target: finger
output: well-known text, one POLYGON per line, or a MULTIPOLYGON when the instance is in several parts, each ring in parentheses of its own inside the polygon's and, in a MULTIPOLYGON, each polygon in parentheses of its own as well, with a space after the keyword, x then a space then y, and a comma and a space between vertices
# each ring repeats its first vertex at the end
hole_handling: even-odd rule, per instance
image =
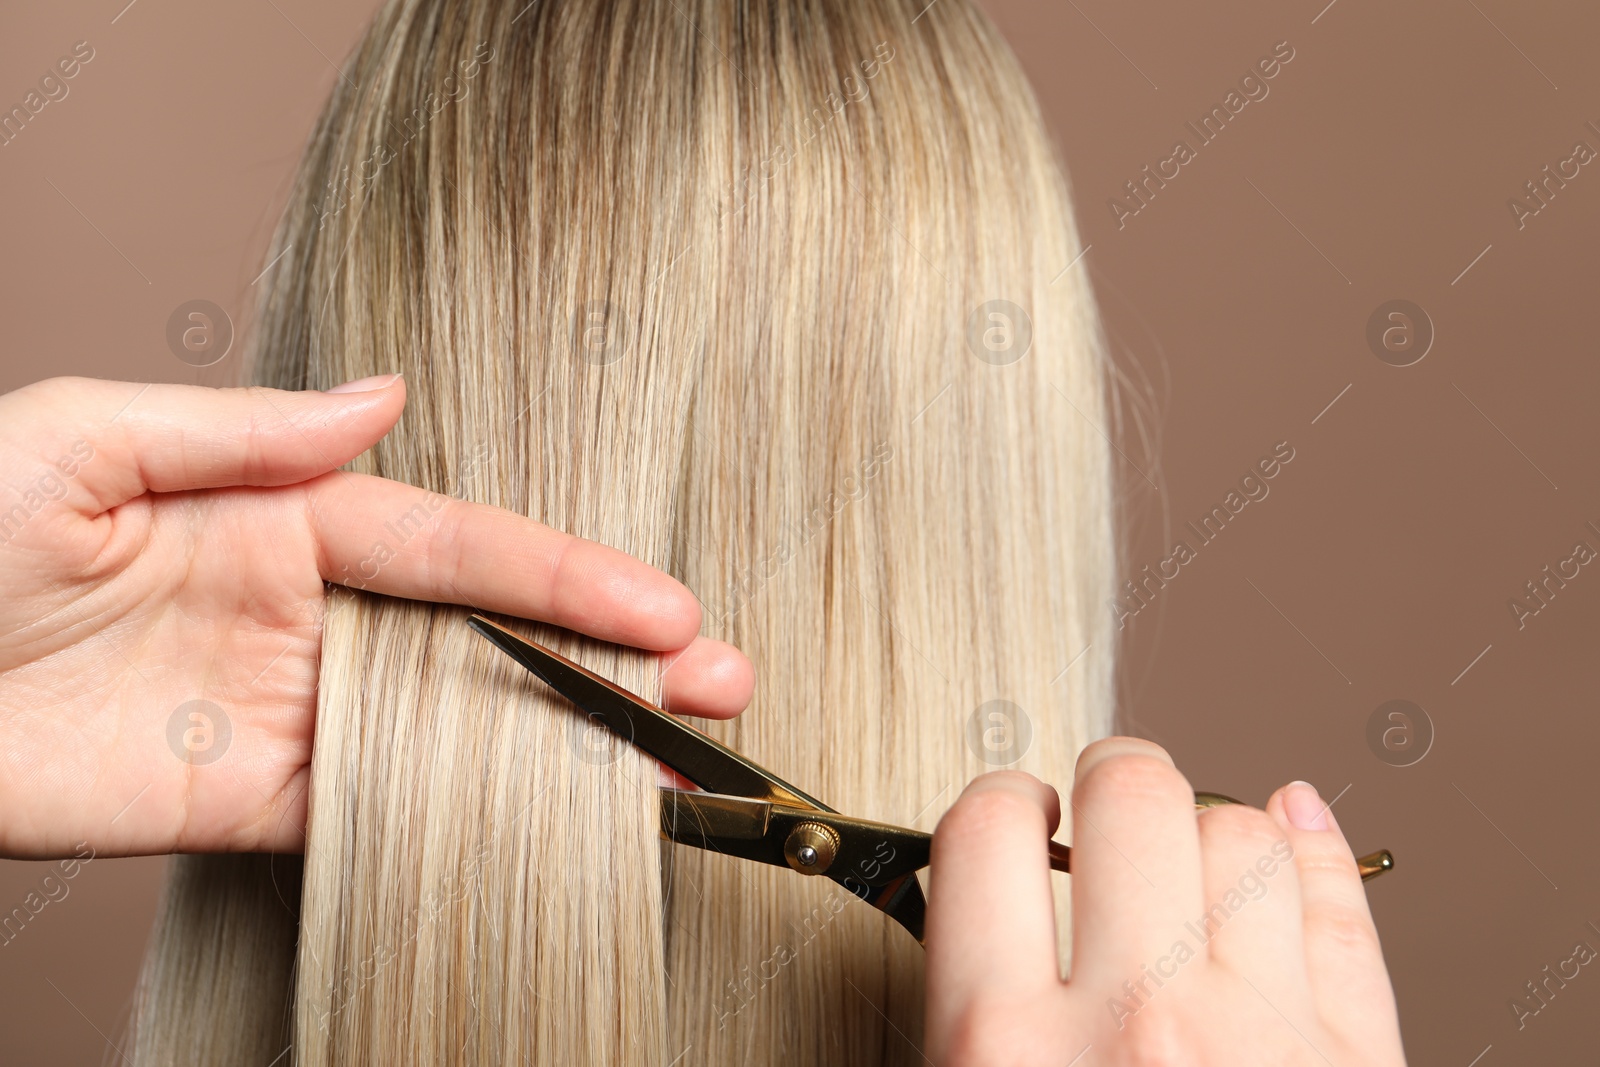
POLYGON ((1380 1020, 1386 1020, 1398 1037, 1395 1002, 1366 895, 1353 855, 1331 811, 1310 785, 1299 781, 1281 789, 1270 798, 1267 809, 1284 831, 1291 846, 1302 899, 1305 955, 1313 994, 1323 1018, 1346 1035, 1368 1030, 1380 1020))
POLYGON ((1211 958, 1251 981, 1283 1012, 1300 1014, 1309 1006, 1301 921, 1301 900, 1292 850, 1280 825, 1264 811, 1243 805, 1226 805, 1204 811, 1199 817, 1205 909, 1193 924, 1207 941, 1211 958))
POLYGON ((979 995, 1025 995, 1059 984, 1056 930, 1046 842, 1061 813, 1056 791, 1028 774, 1002 771, 976 778, 941 819, 933 838, 926 926, 929 1026, 961 1018, 963 1007, 979 995))
MULTIPOLYGON (((567 534, 502 508, 458 500, 374 476, 337 471, 306 484, 308 518, 319 549, 319 564, 324 580, 397 597, 470 606, 485 611, 544 621, 607 641, 653 650, 685 649, 699 632, 702 609, 691 592, 670 576, 614 548, 567 534)), ((707 660, 736 653, 730 649, 695 660, 704 668, 707 660)))
POLYGON ((92 454, 77 477, 97 514, 149 491, 162 492, 240 485, 265 486, 292 484, 338 468, 373 445, 393 427, 405 404, 405 387, 398 375, 347 383, 348 392, 289 391, 260 388, 219 389, 186 385, 133 383, 80 378, 50 379, 5 397, 8 406, 24 405, 46 425, 54 447, 83 442, 92 454))
POLYGON ((754 687, 754 670, 748 658, 731 645, 716 639, 700 636, 680 652, 663 656, 663 707, 677 714, 723 719, 735 716, 748 706, 754 687))
POLYGON ((1072 883, 1074 948, 1071 984, 1122 999, 1124 983, 1145 981, 1147 968, 1173 964, 1174 948, 1181 940, 1188 946, 1175 962, 1206 954, 1204 945, 1185 927, 1202 912, 1201 859, 1192 788, 1159 746, 1131 738, 1112 738, 1091 744, 1079 759, 1073 800, 1072 883))

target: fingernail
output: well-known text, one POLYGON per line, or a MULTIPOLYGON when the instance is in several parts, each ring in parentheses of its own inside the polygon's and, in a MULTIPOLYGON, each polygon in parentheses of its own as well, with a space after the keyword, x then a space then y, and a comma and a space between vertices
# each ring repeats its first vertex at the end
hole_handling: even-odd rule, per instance
POLYGON ((1285 810, 1292 825, 1301 830, 1326 830, 1330 828, 1330 813, 1314 787, 1304 781, 1294 781, 1286 787, 1284 798, 1285 810))
POLYGON ((340 384, 325 391, 330 394, 342 394, 375 391, 385 388, 400 379, 402 375, 396 374, 372 376, 340 384))

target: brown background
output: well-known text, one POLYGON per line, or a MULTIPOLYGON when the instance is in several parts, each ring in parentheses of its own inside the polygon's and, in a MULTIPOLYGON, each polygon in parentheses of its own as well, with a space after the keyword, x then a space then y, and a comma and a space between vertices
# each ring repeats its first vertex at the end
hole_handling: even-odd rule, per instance
MULTIPOLYGON (((1035 82, 1072 174, 1089 265, 1127 384, 1119 433, 1132 569, 1154 563, 1278 441, 1291 443, 1295 460, 1128 625, 1124 728, 1167 744, 1196 785, 1259 802, 1283 780, 1304 777, 1322 788, 1357 848, 1392 847, 1399 869, 1369 887, 1397 990, 1413 1065, 1595 1063, 1600 977, 1584 971, 1519 1032, 1507 1001, 1581 940, 1600 948, 1600 869, 1593 847, 1596 661, 1587 654, 1600 620, 1600 569, 1586 568, 1520 631, 1507 601, 1600 524, 1593 297, 1600 165, 1586 167, 1520 230, 1506 202, 1581 139, 1598 148, 1600 10, 1573 1, 1530 8, 1505 0, 1443 0, 1386 5, 1360 0, 1137 5, 1101 1, 988 0, 1035 82), (1286 39, 1296 55, 1224 131, 1120 229, 1106 202, 1170 147, 1256 63, 1286 39), (1397 297, 1423 306, 1437 333, 1427 357, 1408 368, 1380 362, 1364 338, 1373 309, 1397 297), (1367 746, 1367 718, 1391 698, 1419 703, 1437 734, 1424 760, 1390 767, 1367 746)), ((225 385, 239 372, 234 359, 197 371, 167 351, 164 322, 177 304, 201 296, 224 306, 242 327, 268 235, 308 128, 374 1, 268 0, 239 4, 101 0, 7 14, 0 38, 0 104, 10 107, 75 42, 88 39, 97 55, 0 157, 7 251, 0 266, 0 391, 60 373, 225 385)), ((122 1025, 165 862, 99 859, 0 954, 0 1063, 96 1063, 122 1025)), ((7 910, 39 882, 40 866, 0 863, 0 906, 7 910)))

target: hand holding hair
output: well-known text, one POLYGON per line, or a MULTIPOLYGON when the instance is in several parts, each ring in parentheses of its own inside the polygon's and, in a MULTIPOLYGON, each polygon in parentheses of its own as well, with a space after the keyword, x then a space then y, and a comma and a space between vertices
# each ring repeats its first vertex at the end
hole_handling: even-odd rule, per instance
POLYGON ((102 854, 302 850, 326 582, 542 620, 608 641, 661 652, 667 703, 676 711, 725 719, 743 710, 753 690, 753 669, 742 652, 698 635, 702 612, 694 595, 675 579, 617 550, 557 531, 504 509, 456 500, 401 483, 336 469, 378 442, 398 420, 405 402, 405 384, 397 377, 350 382, 329 392, 206 388, 57 377, 0 396, 0 634, 0 857, 66 857, 84 840, 102 854), (206 759, 220 742, 228 747, 226 762, 206 759))
POLYGON ((1277 790, 1263 811, 1236 804, 1194 811, 1192 789, 1160 746, 1130 738, 1109 738, 1086 747, 1078 763, 1073 797, 1072 962, 1070 979, 1060 978, 1050 871, 1045 843, 1062 817, 1057 792, 1027 773, 998 772, 975 779, 943 818, 934 836, 927 922, 927 1054, 939 1065, 1181 1063, 1199 1067, 1275 1065, 1390 1067, 1404 1064, 1395 1001, 1355 860, 1329 808, 1305 782, 1277 790))

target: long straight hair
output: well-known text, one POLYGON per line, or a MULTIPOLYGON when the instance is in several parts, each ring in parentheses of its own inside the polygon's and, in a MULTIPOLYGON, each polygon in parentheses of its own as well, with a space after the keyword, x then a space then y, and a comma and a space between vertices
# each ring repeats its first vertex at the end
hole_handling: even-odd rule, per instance
MULTIPOLYGON (((316 126, 270 255, 277 259, 256 334, 258 383, 316 389, 368 375, 403 371, 411 399, 396 429, 348 468, 511 509, 622 549, 681 578, 704 602, 704 632, 740 646, 758 671, 751 709, 709 732, 847 813, 928 828, 974 774, 1011 765, 1067 785, 1078 750, 1110 727, 1114 632, 1106 606, 1114 585, 1103 347, 1063 176, 1017 62, 969 0, 543 0, 391 0, 380 10, 316 126)), ((467 608, 390 600, 361 589, 435 515, 425 507, 394 517, 368 559, 331 589, 325 616, 304 870, 290 857, 205 857, 178 861, 136 1009, 135 1061, 384 1065, 442 1061, 586 1064, 921 1063, 922 948, 835 883, 661 843, 655 763, 599 731, 466 628, 467 608)), ((517 620, 501 620, 649 698, 659 699, 662 659, 517 620)))

